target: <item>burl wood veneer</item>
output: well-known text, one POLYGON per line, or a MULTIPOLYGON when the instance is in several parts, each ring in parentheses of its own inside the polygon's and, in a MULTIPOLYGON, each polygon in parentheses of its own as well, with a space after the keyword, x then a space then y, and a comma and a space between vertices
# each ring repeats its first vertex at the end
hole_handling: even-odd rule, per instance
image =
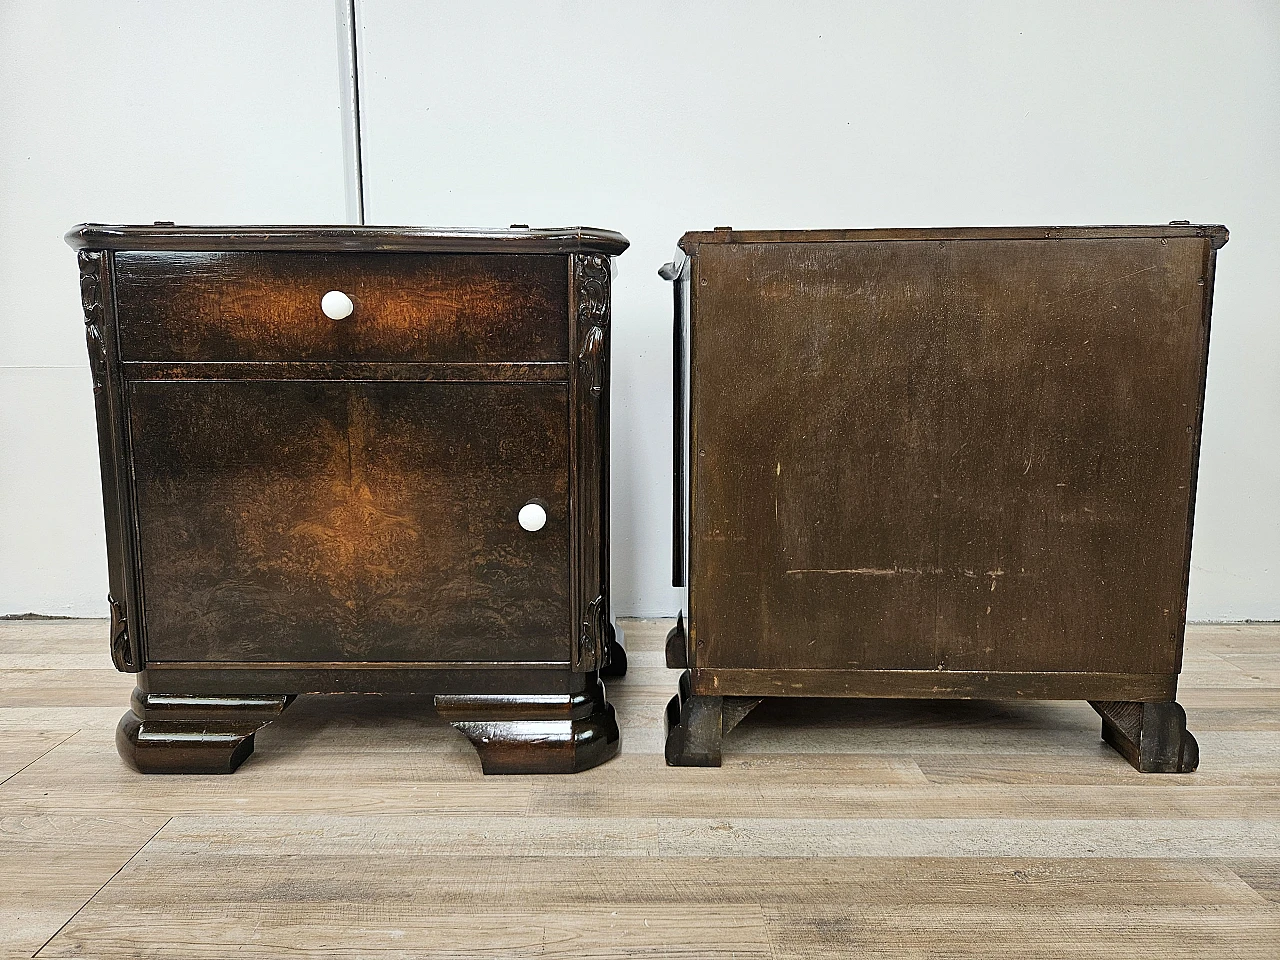
POLYGON ((721 738, 762 696, 1088 699, 1103 717, 1103 737, 1141 771, 1194 771, 1199 753, 1175 698, 1180 671, 1215 258, 1228 236, 1223 226, 1169 226, 744 232, 729 229, 685 234, 680 257, 661 272, 675 283, 676 406, 675 583, 689 586, 689 621, 671 633, 668 665, 688 670, 669 708, 668 760, 677 764, 719 764, 721 738))
POLYGON ((231 772, 252 752, 254 733, 301 692, 418 692, 435 694, 436 709, 476 744, 485 773, 577 771, 603 762, 619 750, 618 728, 599 677, 625 670, 625 657, 608 614, 609 260, 628 246, 616 232, 583 229, 474 231, 357 227, 110 227, 86 224, 67 235, 78 256, 98 419, 108 548, 113 659, 119 670, 138 673, 138 688, 116 736, 121 755, 143 772, 231 772), (349 310, 321 306, 332 290, 349 310))

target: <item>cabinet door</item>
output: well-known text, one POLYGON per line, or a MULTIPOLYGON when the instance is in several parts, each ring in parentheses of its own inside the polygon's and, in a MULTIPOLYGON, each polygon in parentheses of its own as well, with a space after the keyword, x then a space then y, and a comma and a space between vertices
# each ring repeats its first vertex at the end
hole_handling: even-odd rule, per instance
POLYGON ((567 388, 564 384, 295 381, 138 382, 129 387, 146 625, 147 662, 563 662, 569 658, 567 388), (517 515, 531 501, 544 507, 547 522, 539 531, 523 530, 517 515))

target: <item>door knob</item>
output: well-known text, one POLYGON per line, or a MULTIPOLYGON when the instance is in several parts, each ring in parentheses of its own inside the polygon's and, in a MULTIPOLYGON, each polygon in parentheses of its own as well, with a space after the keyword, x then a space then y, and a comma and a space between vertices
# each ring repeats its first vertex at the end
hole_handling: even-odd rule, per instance
POLYGON ((340 291, 332 290, 323 295, 321 302, 321 311, 329 318, 335 320, 342 320, 351 315, 354 309, 354 303, 348 295, 340 291))
POLYGON ((530 532, 540 531, 545 525, 547 518, 546 510, 541 504, 534 502, 528 502, 518 512, 518 522, 523 529, 530 532))

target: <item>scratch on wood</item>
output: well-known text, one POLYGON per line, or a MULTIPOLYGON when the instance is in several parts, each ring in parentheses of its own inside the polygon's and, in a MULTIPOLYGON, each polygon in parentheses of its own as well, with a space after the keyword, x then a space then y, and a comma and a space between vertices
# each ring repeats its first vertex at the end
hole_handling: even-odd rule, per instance
MULTIPOLYGON (((883 576, 908 576, 941 575, 948 572, 940 567, 909 568, 897 567, 884 568, 872 567, 860 567, 858 568, 808 568, 788 569, 785 574, 790 575, 821 574, 826 575, 883 576)), ((994 579, 1006 574, 1001 567, 986 571, 985 576, 992 578, 994 587, 994 579)), ((974 578, 978 575, 973 570, 961 569, 954 572, 969 578, 974 578)))
POLYGON ((1086 295, 1112 287, 1126 280, 1144 273, 1157 269, 1155 264, 1144 268, 1109 280, 1103 283, 1049 302, 1043 305, 1047 307, 1066 301, 1077 299, 1086 295))
POLYGON ((880 568, 863 567, 857 568, 828 569, 824 568, 789 569, 785 572, 790 575, 814 574, 876 576, 918 576, 926 574, 940 574, 944 572, 941 568, 880 568))

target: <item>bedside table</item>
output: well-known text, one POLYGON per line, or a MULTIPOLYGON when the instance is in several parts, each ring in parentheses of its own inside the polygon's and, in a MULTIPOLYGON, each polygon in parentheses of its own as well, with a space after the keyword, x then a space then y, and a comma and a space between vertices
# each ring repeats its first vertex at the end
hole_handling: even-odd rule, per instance
POLYGON ((1188 773, 1198 765, 1198 746, 1175 699, 1182 658, 1193 515, 1216 254, 1228 237, 1222 226, 1178 223, 1160 226, 695 232, 681 238, 682 256, 661 271, 676 286, 675 582, 689 586, 689 626, 680 623, 667 642, 668 666, 687 669, 668 711, 667 759, 674 764, 719 765, 722 735, 767 696, 1089 700, 1102 718, 1102 736, 1139 770, 1188 773))
POLYGON ((67 234, 78 256, 97 415, 107 533, 113 661, 139 681, 116 737, 121 755, 142 772, 230 773, 252 752, 254 733, 303 692, 407 692, 435 694, 436 709, 476 745, 485 773, 574 772, 615 756, 620 735, 599 674, 624 660, 609 619, 608 512, 610 259, 629 245, 618 233, 580 228, 487 230, 355 227, 209 227, 84 225, 67 234))

